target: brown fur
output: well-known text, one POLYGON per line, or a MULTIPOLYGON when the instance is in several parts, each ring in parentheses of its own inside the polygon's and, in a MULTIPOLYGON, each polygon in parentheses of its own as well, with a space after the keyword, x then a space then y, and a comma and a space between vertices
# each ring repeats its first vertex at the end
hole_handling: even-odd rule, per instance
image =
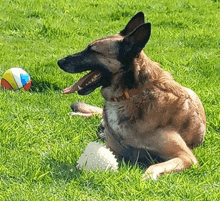
MULTIPOLYGON (((125 73, 118 59, 118 47, 115 42, 127 40, 132 44, 140 44, 147 36, 142 28, 143 18, 139 12, 130 22, 125 29, 119 34, 109 37, 97 40, 90 44, 94 51, 103 52, 97 61, 106 67, 111 73, 111 83, 107 87, 103 87, 101 92, 105 100, 104 110, 80 103, 73 104, 72 109, 79 113, 73 113, 73 115, 91 116, 93 114, 102 114, 105 130, 104 129, 106 146, 110 148, 119 159, 125 158, 133 162, 146 158, 151 154, 158 156, 165 161, 154 165, 150 165, 143 176, 143 179, 150 178, 155 179, 164 172, 181 171, 186 168, 190 168, 192 164, 197 164, 198 162, 191 149, 202 143, 205 134, 206 124, 204 109, 198 97, 193 91, 182 86, 175 81, 170 73, 161 69, 159 64, 150 60, 145 54, 143 50, 139 51, 129 64, 129 68, 134 78, 133 88, 126 87, 124 80, 125 73)), ((98 55, 93 55, 96 60, 98 55)))

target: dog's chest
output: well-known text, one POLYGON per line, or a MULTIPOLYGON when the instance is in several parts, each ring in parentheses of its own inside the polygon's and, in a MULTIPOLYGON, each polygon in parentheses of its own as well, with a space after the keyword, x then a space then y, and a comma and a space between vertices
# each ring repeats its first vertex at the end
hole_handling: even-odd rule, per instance
POLYGON ((117 132, 117 133, 121 131, 121 126, 119 124, 118 109, 118 107, 113 104, 107 104, 105 108, 105 117, 106 117, 105 119, 108 126, 112 128, 111 129, 115 132, 117 132))
POLYGON ((107 102, 105 103, 104 112, 104 122, 106 133, 107 135, 111 135, 111 137, 112 137, 121 144, 139 149, 144 149, 149 148, 147 149, 151 150, 150 146, 143 137, 146 138, 139 133, 137 127, 139 127, 139 123, 136 121, 132 121, 134 113, 133 109, 131 113, 130 109, 132 109, 127 105, 122 103, 114 102, 107 102))
POLYGON ((117 103, 113 102, 107 102, 105 105, 105 119, 104 117, 105 123, 110 130, 110 132, 115 132, 113 133, 125 139, 130 132, 129 130, 131 130, 126 126, 126 122, 121 123, 123 122, 122 121, 120 117, 120 114, 124 112, 120 111, 120 107, 117 103))

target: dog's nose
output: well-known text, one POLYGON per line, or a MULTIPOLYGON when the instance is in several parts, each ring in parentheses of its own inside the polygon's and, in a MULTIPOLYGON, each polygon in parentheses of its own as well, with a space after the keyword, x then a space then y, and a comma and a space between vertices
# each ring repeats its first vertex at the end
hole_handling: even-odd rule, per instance
POLYGON ((61 59, 57 62, 60 67, 62 67, 65 63, 65 59, 61 59))

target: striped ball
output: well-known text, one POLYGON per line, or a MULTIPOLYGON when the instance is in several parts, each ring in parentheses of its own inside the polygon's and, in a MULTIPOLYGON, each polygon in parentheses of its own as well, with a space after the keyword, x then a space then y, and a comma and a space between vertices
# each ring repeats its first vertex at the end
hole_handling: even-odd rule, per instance
POLYGON ((20 89, 21 90, 28 91, 30 89, 31 85, 31 80, 30 76, 26 71, 21 68, 18 67, 14 67, 6 71, 3 75, 1 81, 1 88, 11 90, 16 90, 20 89))

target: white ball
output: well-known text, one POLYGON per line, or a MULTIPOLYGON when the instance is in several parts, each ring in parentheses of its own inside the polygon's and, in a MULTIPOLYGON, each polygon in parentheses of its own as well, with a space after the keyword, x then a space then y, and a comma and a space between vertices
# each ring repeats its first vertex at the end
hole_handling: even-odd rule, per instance
POLYGON ((84 166, 87 171, 91 169, 95 170, 98 169, 101 170, 99 171, 104 170, 110 169, 117 170, 118 168, 118 163, 115 157, 112 152, 103 145, 97 142, 90 142, 81 156, 78 160, 77 163, 78 163, 77 168, 79 169, 83 169, 84 166))

